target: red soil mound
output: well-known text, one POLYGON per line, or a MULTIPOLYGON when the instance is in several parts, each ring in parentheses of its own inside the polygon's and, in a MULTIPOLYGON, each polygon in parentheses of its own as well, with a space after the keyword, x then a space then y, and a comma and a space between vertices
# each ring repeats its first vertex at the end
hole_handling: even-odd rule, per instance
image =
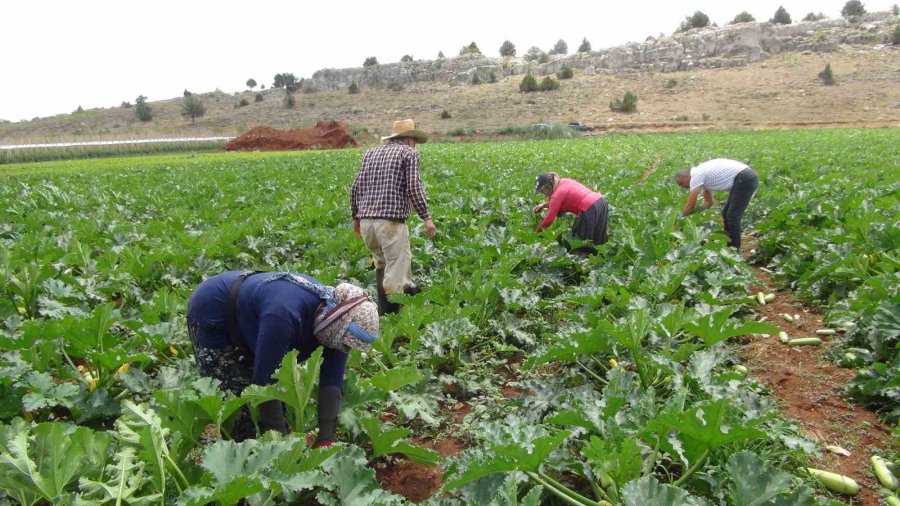
POLYGON ((314 127, 286 131, 266 126, 256 127, 225 145, 225 150, 231 151, 238 150, 259 150, 263 151, 280 150, 325 149, 345 148, 349 146, 358 147, 359 143, 349 132, 347 126, 338 122, 319 121, 314 127))

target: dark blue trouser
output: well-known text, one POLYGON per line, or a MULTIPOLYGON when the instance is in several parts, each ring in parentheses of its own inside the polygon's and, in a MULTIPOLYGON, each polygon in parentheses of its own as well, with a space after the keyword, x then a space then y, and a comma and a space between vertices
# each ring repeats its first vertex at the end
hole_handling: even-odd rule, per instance
POLYGON ((749 203, 759 184, 759 179, 757 174, 752 168, 748 167, 737 174, 722 213, 725 231, 729 238, 729 245, 739 250, 741 246, 741 223, 742 217, 749 203))

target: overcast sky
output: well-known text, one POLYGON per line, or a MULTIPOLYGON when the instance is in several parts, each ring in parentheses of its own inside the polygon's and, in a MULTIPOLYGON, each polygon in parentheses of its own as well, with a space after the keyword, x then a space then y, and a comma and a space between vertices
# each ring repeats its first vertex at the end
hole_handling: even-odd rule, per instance
MULTIPOLYGON (((417 59, 432 59, 442 50, 449 58, 473 40, 487 56, 497 56, 502 41, 512 40, 520 56, 533 44, 547 51, 561 37, 573 53, 584 36, 597 49, 645 39, 649 35, 670 34, 684 17, 699 9, 721 26, 745 8, 759 20, 768 20, 782 3, 796 21, 812 10, 837 18, 845 0, 629 0, 477 1, 469 0, 404 2, 271 0, 252 2, 173 0, 4 0, 0 13, 0 119, 15 121, 72 112, 77 108, 112 107, 143 94, 151 101, 180 97, 184 88, 196 92, 241 90, 249 77, 270 87, 274 74, 287 71, 306 78, 319 68, 360 66, 366 57, 375 55, 380 63, 396 62, 406 53, 417 59)), ((888 10, 896 0, 864 1, 869 11, 888 10)))

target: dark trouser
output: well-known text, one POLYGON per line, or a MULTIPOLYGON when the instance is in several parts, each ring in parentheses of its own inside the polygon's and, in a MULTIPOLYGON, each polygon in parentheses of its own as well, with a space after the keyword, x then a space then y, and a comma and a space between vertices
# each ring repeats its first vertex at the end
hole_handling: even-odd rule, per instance
POLYGON ((751 199, 759 184, 759 179, 756 173, 752 168, 748 167, 737 174, 722 213, 725 231, 729 238, 729 245, 739 250, 741 246, 741 233, 742 227, 741 223, 742 217, 751 199))
POLYGON ((572 229, 572 234, 584 240, 590 240, 596 245, 605 244, 608 239, 608 204, 605 198, 601 197, 585 211, 575 219, 572 229))

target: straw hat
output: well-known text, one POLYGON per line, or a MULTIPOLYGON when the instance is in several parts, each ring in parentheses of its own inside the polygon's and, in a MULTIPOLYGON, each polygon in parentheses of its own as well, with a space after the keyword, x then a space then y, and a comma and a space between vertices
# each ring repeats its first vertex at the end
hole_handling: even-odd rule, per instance
POLYGON ((414 120, 410 119, 404 119, 406 120, 395 121, 393 124, 391 136, 382 137, 382 141, 399 138, 409 137, 414 138, 417 143, 425 143, 428 141, 428 137, 426 133, 417 129, 416 128, 414 120))

